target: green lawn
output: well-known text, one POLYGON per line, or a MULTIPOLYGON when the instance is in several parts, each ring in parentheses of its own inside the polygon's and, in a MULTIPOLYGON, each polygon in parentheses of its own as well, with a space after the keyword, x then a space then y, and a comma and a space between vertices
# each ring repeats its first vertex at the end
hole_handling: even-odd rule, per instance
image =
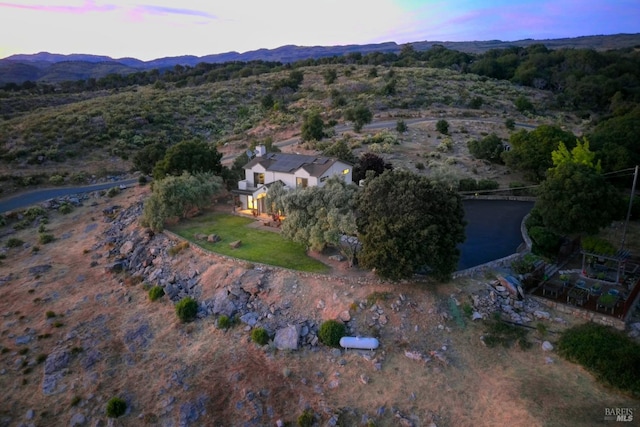
POLYGON ((254 262, 303 271, 323 273, 328 271, 328 266, 306 255, 306 251, 303 245, 286 240, 277 233, 255 229, 247 226, 255 221, 250 218, 215 213, 203 215, 167 228, 171 231, 191 241, 212 252, 254 262), (197 233, 206 234, 217 234, 222 240, 216 243, 210 243, 202 240, 196 241, 194 237, 197 233), (228 243, 241 239, 242 244, 238 249, 232 249, 228 243))

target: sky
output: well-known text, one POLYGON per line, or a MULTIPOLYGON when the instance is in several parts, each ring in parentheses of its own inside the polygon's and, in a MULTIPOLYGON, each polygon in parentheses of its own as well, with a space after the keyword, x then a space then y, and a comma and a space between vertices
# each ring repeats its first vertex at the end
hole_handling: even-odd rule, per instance
POLYGON ((302 46, 325 46, 374 43, 393 41, 400 44, 416 41, 449 41, 545 39, 624 33, 640 33, 640 0, 309 0, 0 0, 0 59, 11 55, 44 52, 67 54, 74 53, 105 55, 115 58, 132 57, 144 60, 183 55, 201 56, 232 51, 243 52, 292 44, 302 46))

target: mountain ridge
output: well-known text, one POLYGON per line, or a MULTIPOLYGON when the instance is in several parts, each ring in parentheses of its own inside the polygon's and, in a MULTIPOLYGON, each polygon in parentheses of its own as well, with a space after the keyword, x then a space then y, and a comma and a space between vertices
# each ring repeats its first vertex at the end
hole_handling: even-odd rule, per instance
MULTIPOLYGON (((177 66, 195 66, 199 63, 221 63, 237 61, 244 62, 260 60, 287 63, 291 63, 302 60, 353 54, 365 54, 373 52, 392 53, 399 53, 404 45, 391 41, 373 44, 356 44, 329 46, 308 46, 286 45, 271 49, 264 48, 241 53, 234 51, 201 56, 189 55, 158 58, 146 61, 131 57, 117 58, 102 55, 84 54, 59 54, 47 52, 41 52, 34 54, 15 54, 0 60, 0 84, 14 83, 20 84, 26 81, 57 82, 61 81, 103 77, 110 73, 128 74, 153 69, 167 69, 177 66), (70 72, 66 74, 58 64, 69 64, 70 72), (51 68, 56 66, 55 72, 51 73, 51 68)), ((489 50, 516 46, 523 47, 538 43, 543 44, 551 49, 570 48, 589 48, 597 50, 628 48, 640 46, 640 33, 632 34, 598 35, 556 39, 526 39, 515 41, 487 40, 483 41, 448 42, 438 41, 419 41, 409 43, 418 51, 428 50, 435 45, 462 52, 478 54, 489 50)))

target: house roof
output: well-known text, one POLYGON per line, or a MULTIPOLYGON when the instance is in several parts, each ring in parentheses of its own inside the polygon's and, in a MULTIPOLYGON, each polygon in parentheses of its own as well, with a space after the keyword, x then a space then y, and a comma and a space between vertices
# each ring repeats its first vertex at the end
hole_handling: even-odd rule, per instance
POLYGON ((250 169, 257 165, 261 165, 265 170, 273 172, 291 173, 292 174, 301 169, 305 170, 310 176, 319 177, 325 172, 334 164, 339 162, 346 165, 350 164, 335 159, 321 156, 314 156, 283 153, 267 153, 260 157, 255 157, 243 168, 250 169))

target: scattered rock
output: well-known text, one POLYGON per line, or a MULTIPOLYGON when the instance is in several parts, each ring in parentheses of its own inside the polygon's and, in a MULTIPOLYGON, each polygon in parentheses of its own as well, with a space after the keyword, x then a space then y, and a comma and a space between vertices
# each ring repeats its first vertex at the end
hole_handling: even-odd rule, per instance
POLYGON ((50 264, 44 264, 35 266, 29 268, 29 273, 33 275, 40 275, 45 273, 49 271, 52 267, 50 264))
POLYGON ((404 353, 407 358, 414 360, 420 361, 423 359, 423 355, 420 353, 416 351, 405 351, 404 353))
POLYGON ((230 243, 229 244, 232 249, 236 249, 240 247, 242 243, 241 240, 237 240, 230 243))
POLYGON ((290 325, 277 331, 274 340, 274 344, 278 350, 298 350, 299 332, 297 326, 290 325))
POLYGON ((340 312, 339 317, 343 322, 347 322, 351 320, 351 316, 348 310, 343 310, 345 311, 340 312))
POLYGON ((126 255, 130 253, 133 249, 134 248, 134 244, 131 240, 124 242, 120 248, 120 254, 122 255, 126 255))
POLYGON ((84 425, 86 423, 86 419, 84 415, 80 413, 76 413, 71 417, 70 424, 71 427, 80 426, 84 425))
POLYGON ((476 311, 475 310, 472 314, 472 319, 473 321, 477 320, 481 320, 483 319, 483 315, 480 313, 476 311))
POLYGON ((533 313, 536 318, 541 319, 546 319, 546 320, 550 319, 550 315, 548 312, 539 310, 537 310, 533 313))
POLYGON ((541 346, 543 351, 552 351, 554 348, 554 346, 548 341, 544 341, 541 346))
POLYGON ((221 239, 217 234, 210 234, 210 235, 206 237, 207 242, 212 243, 216 243, 222 240, 221 239))

